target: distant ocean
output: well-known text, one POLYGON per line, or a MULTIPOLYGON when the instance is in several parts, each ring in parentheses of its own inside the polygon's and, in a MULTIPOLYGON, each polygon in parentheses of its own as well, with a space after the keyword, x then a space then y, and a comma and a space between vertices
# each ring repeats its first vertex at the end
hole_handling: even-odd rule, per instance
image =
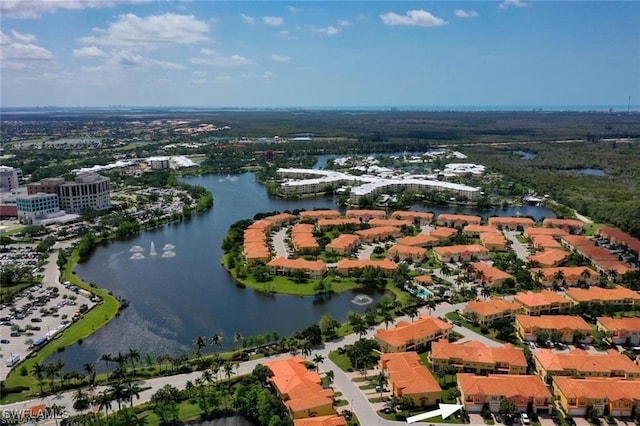
POLYGON ((70 113, 115 111, 126 112, 180 112, 184 113, 192 112, 259 111, 341 111, 350 112, 411 111, 442 112, 481 112, 485 111, 492 112, 511 112, 518 111, 529 112, 533 111, 548 112, 615 112, 620 113, 630 111, 635 113, 640 112, 640 105, 575 105, 481 105, 477 106, 311 106, 237 107, 228 106, 224 107, 162 106, 116 106, 94 107, 58 107, 54 106, 36 107, 0 107, 0 113, 70 113))

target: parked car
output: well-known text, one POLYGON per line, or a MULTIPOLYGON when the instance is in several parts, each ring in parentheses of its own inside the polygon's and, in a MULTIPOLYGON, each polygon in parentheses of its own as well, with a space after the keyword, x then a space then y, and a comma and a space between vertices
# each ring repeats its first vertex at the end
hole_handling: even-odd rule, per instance
POLYGON ((0 344, 8 344, 11 342, 7 339, 1 339, 0 342, 0 344))
POLYGON ((530 424, 530 420, 528 415, 527 414, 523 412, 520 416, 523 425, 528 425, 530 424))

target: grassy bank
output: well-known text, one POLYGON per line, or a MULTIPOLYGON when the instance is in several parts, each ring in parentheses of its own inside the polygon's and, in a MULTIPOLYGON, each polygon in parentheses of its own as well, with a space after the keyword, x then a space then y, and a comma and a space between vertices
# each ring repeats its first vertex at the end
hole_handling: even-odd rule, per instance
POLYGON ((30 390, 20 393, 6 394, 2 395, 1 403, 7 403, 14 402, 34 396, 39 390, 37 382, 32 375, 20 376, 19 372, 24 366, 30 374, 35 363, 43 363, 47 357, 66 347, 77 343, 79 339, 84 339, 106 324, 117 314, 119 307, 119 301, 105 290, 90 286, 73 273, 73 269, 80 259, 75 249, 67 262, 64 272, 62 281, 68 281, 99 296, 102 300, 98 305, 83 315, 81 319, 72 324, 40 350, 24 361, 7 377, 4 384, 7 388, 22 386, 31 388, 30 390))

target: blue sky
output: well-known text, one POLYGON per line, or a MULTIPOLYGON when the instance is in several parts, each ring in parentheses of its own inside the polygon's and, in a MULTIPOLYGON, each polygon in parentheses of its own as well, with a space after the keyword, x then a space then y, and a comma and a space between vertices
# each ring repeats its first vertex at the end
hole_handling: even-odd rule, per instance
POLYGON ((628 96, 632 96, 632 105, 640 105, 640 2, 525 1, 521 0, 455 2, 451 1, 394 2, 370 1, 269 1, 251 2, 139 0, 1 0, 0 5, 0 53, 2 106, 104 106, 108 105, 151 106, 275 107, 288 106, 453 106, 613 105, 626 108, 628 96))

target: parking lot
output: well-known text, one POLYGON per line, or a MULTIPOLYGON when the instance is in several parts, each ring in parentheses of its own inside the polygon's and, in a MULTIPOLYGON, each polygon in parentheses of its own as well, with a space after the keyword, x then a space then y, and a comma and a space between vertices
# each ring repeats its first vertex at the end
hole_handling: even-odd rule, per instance
POLYGON ((53 250, 44 269, 44 279, 42 285, 37 284, 24 290, 15 297, 11 304, 1 304, 0 309, 0 354, 2 358, 0 365, 0 379, 5 379, 11 369, 7 364, 12 356, 18 356, 21 361, 30 353, 39 348, 70 324, 73 320, 100 301, 86 291, 70 285, 65 285, 58 282, 58 271, 56 263, 57 250, 53 250))

